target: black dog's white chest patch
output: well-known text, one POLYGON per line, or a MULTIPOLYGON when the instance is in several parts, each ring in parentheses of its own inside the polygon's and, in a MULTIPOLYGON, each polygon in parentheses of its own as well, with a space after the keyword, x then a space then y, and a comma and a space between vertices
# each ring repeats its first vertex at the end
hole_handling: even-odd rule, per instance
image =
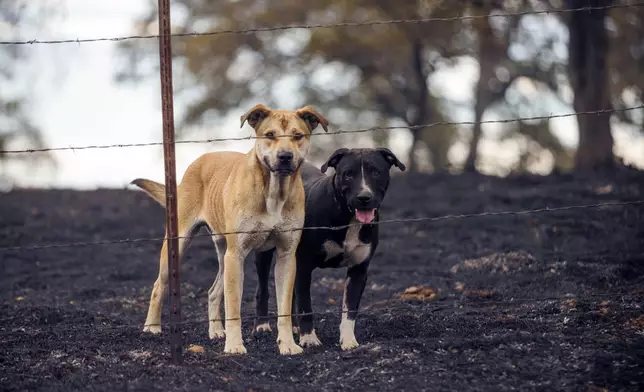
POLYGON ((341 255, 343 261, 337 266, 339 267, 352 266, 357 265, 365 261, 369 256, 371 252, 371 244, 360 242, 359 233, 362 227, 357 221, 352 220, 351 225, 347 230, 347 232, 343 244, 339 244, 332 240, 326 240, 323 244, 322 248, 326 255, 325 262, 341 255))

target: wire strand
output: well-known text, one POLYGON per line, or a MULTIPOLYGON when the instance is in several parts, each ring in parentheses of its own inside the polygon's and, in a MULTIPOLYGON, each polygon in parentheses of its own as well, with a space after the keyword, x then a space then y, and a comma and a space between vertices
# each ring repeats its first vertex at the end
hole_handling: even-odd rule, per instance
MULTIPOLYGON (((467 214, 448 215, 433 217, 400 218, 383 220, 369 224, 376 225, 398 223, 436 222, 437 221, 476 218, 494 216, 513 216, 528 215, 580 209, 587 209, 607 207, 638 205, 644 204, 644 200, 637 200, 633 201, 613 202, 581 205, 572 205, 552 208, 546 207, 536 209, 515 211, 488 212, 467 214)), ((153 241, 162 241, 166 239, 165 237, 147 237, 142 238, 96 241, 41 245, 4 247, 0 248, 0 252, 37 250, 57 248, 82 247, 90 246, 107 245, 153 241)), ((188 236, 179 236, 175 239, 190 239, 196 237, 205 237, 246 234, 252 234, 282 232, 289 232, 309 230, 340 230, 362 225, 361 223, 354 223, 340 226, 315 226, 277 230, 268 229, 264 230, 233 231, 229 232, 209 234, 207 233, 188 236)))
MULTIPOLYGON (((382 130, 394 130, 407 129, 411 130, 441 126, 469 125, 482 124, 499 124, 529 121, 545 120, 549 119, 571 117, 581 115, 598 115, 644 109, 644 104, 638 106, 615 109, 606 109, 590 111, 568 113, 555 115, 526 117, 507 119, 495 120, 455 122, 451 121, 442 121, 419 125, 375 127, 350 130, 339 130, 326 133, 314 133, 310 136, 319 136, 345 134, 353 134, 377 131, 382 130)), ((92 149, 126 148, 131 147, 163 146, 164 142, 146 142, 141 143, 94 145, 76 146, 10 150, 0 150, 0 154, 11 154, 45 152, 72 150, 72 151, 92 149)), ((231 141, 241 141, 257 139, 265 139, 268 137, 262 136, 248 136, 244 137, 238 137, 216 138, 200 140, 191 140, 175 141, 175 144, 198 144, 231 141)), ((277 137, 293 137, 290 135, 278 135, 277 137)))
MULTIPOLYGON (((443 301, 437 300, 428 301, 399 299, 403 304, 378 308, 372 308, 380 303, 373 304, 357 311, 358 315, 377 315, 394 311, 409 310, 412 302, 421 302, 430 306, 429 313, 433 313, 458 307, 462 309, 480 309, 485 306, 495 306, 567 300, 582 300, 588 298, 609 298, 638 295, 642 297, 644 293, 639 285, 621 287, 625 291, 616 292, 612 291, 580 294, 568 294, 560 296, 553 296, 530 298, 510 298, 506 300, 494 300, 470 301, 462 299, 455 299, 443 301), (638 292, 630 292, 626 290, 641 290, 638 292), (467 305, 467 302, 472 302, 474 306, 467 305)), ((247 315, 234 318, 185 320, 177 324, 184 326, 198 325, 211 322, 236 321, 248 321, 258 319, 265 320, 286 317, 319 316, 340 315, 354 311, 348 310, 334 310, 328 309, 324 311, 284 314, 269 313, 265 316, 247 315)), ((50 330, 65 331, 75 331, 89 328, 104 331, 115 331, 127 329, 138 329, 142 326, 162 326, 162 324, 125 324, 104 326, 81 324, 71 328, 50 328, 50 330)), ((8 335, 17 332, 12 331, 1 335, 8 335)))
MULTIPOLYGON (((492 13, 477 15, 446 17, 433 17, 413 19, 397 19, 360 22, 324 23, 312 24, 297 24, 241 29, 227 29, 208 32, 187 32, 170 34, 171 37, 195 37, 266 32, 280 31, 294 29, 307 29, 353 27, 404 24, 419 24, 433 22, 446 22, 463 21, 490 18, 512 17, 529 15, 558 14, 577 12, 588 12, 598 10, 606 10, 622 8, 631 8, 643 6, 642 2, 630 4, 616 4, 601 6, 588 6, 576 8, 556 9, 529 11, 524 11, 509 13, 492 13)), ((28 40, 0 41, 0 45, 58 44, 73 43, 79 44, 93 42, 118 42, 122 41, 159 38, 160 34, 151 34, 149 35, 131 35, 127 36, 77 39, 42 40, 34 39, 28 40)))

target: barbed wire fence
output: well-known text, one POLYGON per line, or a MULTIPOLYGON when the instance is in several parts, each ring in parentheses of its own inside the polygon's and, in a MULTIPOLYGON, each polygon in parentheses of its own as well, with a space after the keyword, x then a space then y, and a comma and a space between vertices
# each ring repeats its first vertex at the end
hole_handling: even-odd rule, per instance
MULTIPOLYGON (((611 202, 581 205, 572 205, 557 207, 547 207, 535 209, 514 211, 486 212, 469 214, 447 215, 432 217, 422 217, 393 219, 381 220, 370 225, 378 225, 400 223, 431 222, 499 216, 514 216, 531 215, 573 210, 594 209, 612 207, 623 207, 644 204, 644 200, 632 200, 634 201, 611 202)), ((98 241, 63 243, 19 246, 9 247, 0 247, 0 252, 19 251, 29 251, 59 248, 69 248, 108 245, 145 242, 178 239, 189 239, 197 237, 207 237, 246 234, 257 234, 274 232, 273 228, 264 230, 244 230, 212 234, 204 233, 187 236, 180 236, 128 238, 98 241)), ((362 224, 355 223, 338 226, 308 226, 299 228, 283 229, 279 232, 286 232, 316 230, 327 230, 338 231, 362 224)))
MULTIPOLYGON (((585 115, 599 115, 633 111, 635 110, 644 109, 644 104, 632 107, 598 110, 558 114, 553 114, 546 116, 535 116, 514 118, 495 120, 484 120, 479 122, 469 121, 443 121, 417 125, 395 126, 384 126, 344 130, 340 129, 333 131, 322 133, 312 133, 311 136, 330 136, 342 134, 355 134, 372 132, 376 131, 409 130, 423 129, 444 126, 459 126, 481 124, 502 124, 573 117, 585 115)), ((46 152, 61 151, 72 151, 94 149, 129 148, 136 147, 162 146, 164 142, 146 142, 144 143, 126 143, 95 145, 87 145, 30 149, 4 150, 0 150, 0 154, 16 154, 46 152)), ((268 138, 264 136, 246 136, 244 137, 227 137, 196 140, 181 140, 175 141, 175 144, 200 144, 233 141, 244 141, 268 138)), ((290 135, 277 135, 272 138, 282 138, 291 137, 290 135)))
MULTIPOLYGON (((480 309, 487 306, 511 306, 529 303, 566 301, 572 300, 600 298, 603 300, 622 297, 633 296, 633 291, 640 290, 639 294, 644 295, 642 288, 638 285, 623 286, 620 291, 609 291, 585 293, 581 296, 576 294, 569 294, 558 296, 548 296, 527 298, 519 297, 502 300, 484 299, 471 301, 476 307, 465 304, 463 300, 459 299, 432 301, 416 300, 425 303, 424 309, 432 313, 456 308, 467 309, 480 309)), ((73 327, 51 328, 61 332, 76 331, 84 329, 103 331, 135 330, 141 328, 140 324, 126 324, 113 325, 81 324, 73 327)), ((337 316, 352 311, 346 310, 327 310, 285 314, 269 312, 266 316, 262 316, 262 320, 275 319, 286 317, 317 316, 337 316)), ((250 314, 234 318, 219 318, 211 319, 205 318, 190 320, 182 320, 179 325, 188 326, 200 325, 212 322, 237 321, 256 321, 257 315, 250 314)), ((360 309, 360 314, 368 314, 376 316, 382 313, 409 309, 409 304, 398 304, 394 305, 390 304, 381 308, 373 305, 360 309)), ((0 336, 5 336, 13 332, 2 331, 0 336)), ((162 326, 162 324, 148 324, 145 326, 162 326)))
POLYGON ((112 37, 84 38, 49 40, 32 39, 28 40, 6 40, 0 41, 0 45, 17 45, 86 43, 99 42, 118 42, 130 40, 157 39, 166 35, 173 38, 213 36, 235 34, 248 34, 289 30, 296 29, 320 29, 358 27, 367 27, 381 25, 410 24, 423 24, 433 22, 448 22, 465 21, 490 18, 504 18, 529 15, 567 14, 577 12, 589 12, 595 10, 604 10, 630 8, 644 6, 644 2, 635 2, 630 4, 616 4, 597 6, 588 6, 573 8, 555 8, 549 9, 499 13, 488 13, 477 15, 469 15, 449 17, 433 17, 410 19, 377 20, 360 22, 327 23, 309 24, 295 24, 265 27, 259 27, 240 29, 222 29, 209 32, 198 32, 166 33, 142 35, 135 35, 112 37))
MULTIPOLYGON (((257 136, 216 138, 200 140, 174 140, 174 128, 172 84, 171 38, 184 38, 233 34, 249 34, 296 29, 351 28, 398 24, 420 24, 436 22, 449 22, 487 18, 503 18, 533 14, 559 14, 606 9, 628 8, 644 6, 644 2, 625 4, 612 4, 607 6, 552 9, 439 18, 400 19, 320 24, 303 24, 196 32, 170 33, 170 9, 168 0, 159 0, 159 34, 110 37, 66 39, 40 39, 0 41, 1 45, 67 44, 71 43, 116 42, 141 39, 159 39, 163 112, 163 142, 106 144, 28 149, 0 150, 0 154, 26 154, 56 151, 163 146, 166 179, 165 188, 167 198, 166 213, 167 235, 163 237, 129 238, 111 240, 2 247, 0 253, 35 251, 57 248, 67 248, 110 245, 151 241, 168 241, 170 280, 170 337, 172 360, 181 363, 181 332, 179 327, 223 320, 180 320, 178 240, 187 237, 179 236, 176 224, 176 188, 174 150, 175 144, 192 144, 250 140, 263 138, 257 136)), ((432 222, 448 220, 482 218, 493 216, 510 216, 543 214, 561 211, 597 209, 613 207, 626 207, 644 204, 644 200, 627 201, 539 208, 530 210, 489 212, 431 217, 422 217, 382 220, 373 224, 432 222)), ((507 119, 479 121, 483 124, 497 124, 591 115, 609 114, 644 109, 644 105, 631 107, 507 119)), ((319 133, 313 135, 330 135, 364 133, 382 130, 417 129, 451 125, 455 126, 474 125, 476 122, 462 122, 442 121, 414 126, 399 126, 375 127, 349 130, 339 129, 325 134, 319 133)), ((513 298, 508 300, 476 301, 477 306, 509 305, 530 302, 554 301, 567 300, 576 296, 567 295, 558 297, 524 298, 513 298)), ((622 287, 621 291, 611 292, 585 293, 584 297, 616 297, 630 295, 628 291, 638 287, 622 287)), ((294 313, 287 315, 270 314, 268 318, 314 315, 342 314, 341 310, 307 313, 294 313)), ((296 228, 282 231, 319 230, 343 230, 352 225, 338 226, 320 226, 296 228)), ((440 311, 462 305, 462 301, 453 300, 437 304, 431 311, 440 311)), ((91 325, 86 327, 107 330, 138 328, 140 325, 124 325, 102 326, 91 325)), ((261 231, 235 231, 216 235, 231 235, 266 232, 261 231)), ((381 314, 384 309, 363 309, 361 313, 381 314)), ((252 315, 229 320, 251 320, 256 317, 252 315)), ((386 310, 391 311, 404 308, 399 306, 387 306, 386 310)), ((212 236, 212 234, 196 234, 189 237, 202 236, 212 236)))

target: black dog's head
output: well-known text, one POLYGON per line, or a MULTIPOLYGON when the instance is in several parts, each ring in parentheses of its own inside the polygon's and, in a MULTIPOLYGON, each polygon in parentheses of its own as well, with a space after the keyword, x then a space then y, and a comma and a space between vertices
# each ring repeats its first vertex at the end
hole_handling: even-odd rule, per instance
POLYGON ((352 149, 342 148, 335 151, 321 168, 323 174, 330 166, 335 169, 334 187, 337 194, 345 204, 347 208, 360 223, 371 223, 375 217, 376 212, 384 198, 390 181, 389 169, 394 165, 402 171, 406 169, 404 164, 400 162, 394 154, 387 148, 366 149, 352 149))

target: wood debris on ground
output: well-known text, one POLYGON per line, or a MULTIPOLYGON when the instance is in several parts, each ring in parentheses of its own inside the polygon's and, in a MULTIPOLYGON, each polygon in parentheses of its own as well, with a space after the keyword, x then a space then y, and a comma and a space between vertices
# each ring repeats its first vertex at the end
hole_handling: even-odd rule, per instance
POLYGON ((406 289, 400 297, 401 300, 408 300, 412 299, 417 300, 430 300, 435 298, 437 294, 435 290, 429 287, 419 286, 411 286, 406 289))

